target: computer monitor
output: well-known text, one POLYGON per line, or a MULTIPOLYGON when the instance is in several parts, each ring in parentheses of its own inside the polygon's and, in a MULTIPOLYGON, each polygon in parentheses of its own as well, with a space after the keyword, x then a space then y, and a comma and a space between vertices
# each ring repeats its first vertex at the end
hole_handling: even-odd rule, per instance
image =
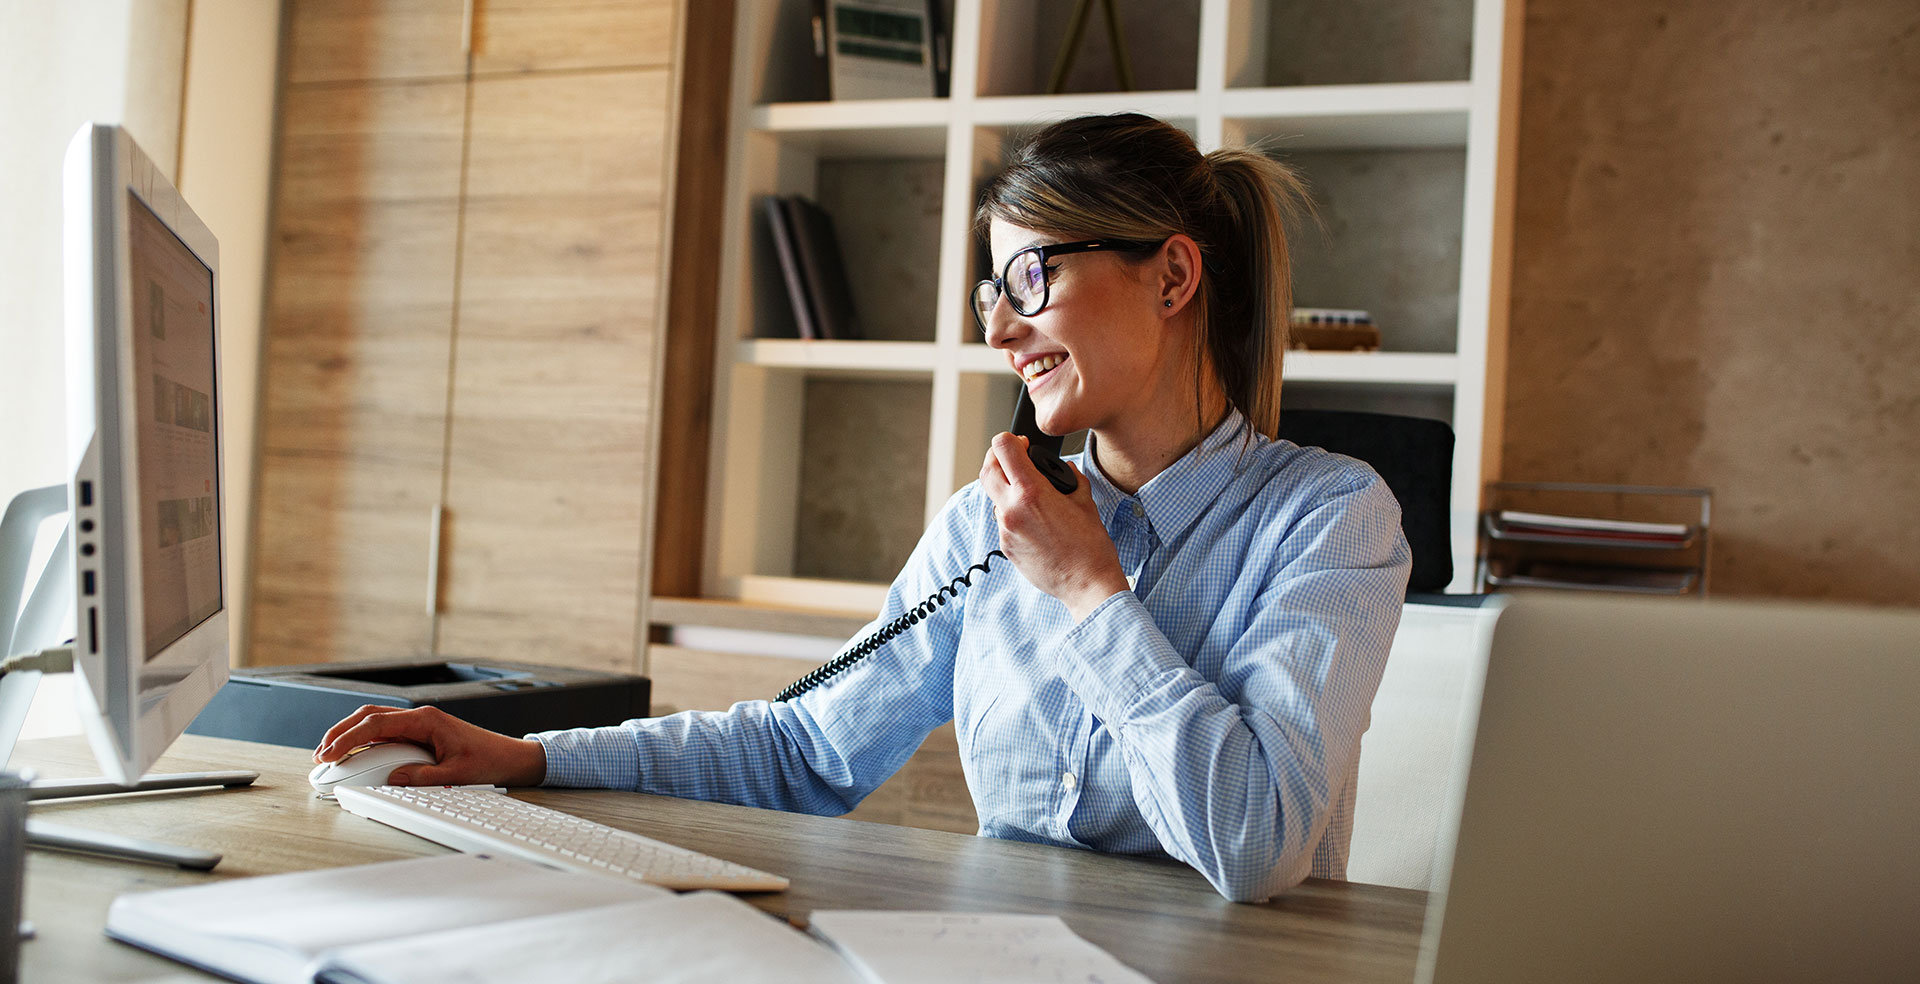
POLYGON ((126 785, 139 779, 225 683, 229 664, 225 498, 223 488, 219 347, 218 254, 216 238, 122 127, 89 123, 69 143, 64 170, 64 249, 69 453, 72 470, 68 497, 74 597, 74 657, 83 722, 107 778, 126 785))
MULTIPOLYGON (((252 783, 259 774, 245 771, 150 775, 145 772, 226 683, 229 661, 225 514, 218 335, 218 256, 216 238, 122 128, 90 123, 68 146, 63 177, 65 290, 70 482, 21 492, 0 512, 0 766, 6 765, 43 672, 76 671, 80 715, 106 779, 34 781, 31 799, 252 783), (67 521, 37 577, 31 575, 43 528, 57 516, 67 521)), ((28 821, 27 843, 202 868, 217 864, 217 853, 28 821)))

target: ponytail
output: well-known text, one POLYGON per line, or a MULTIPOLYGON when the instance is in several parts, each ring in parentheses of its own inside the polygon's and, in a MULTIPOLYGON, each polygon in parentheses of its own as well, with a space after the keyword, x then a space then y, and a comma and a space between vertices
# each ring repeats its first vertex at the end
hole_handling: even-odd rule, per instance
POLYGON ((1201 341, 1229 399, 1247 418, 1256 431, 1273 438, 1279 425, 1283 359, 1287 350, 1292 302, 1291 264, 1285 222, 1299 217, 1306 199, 1304 183, 1292 169, 1253 150, 1224 148, 1205 155, 1218 188, 1221 205, 1218 245, 1213 254, 1219 275, 1211 279, 1216 301, 1204 323, 1201 341))
POLYGON ((1274 438, 1279 423, 1282 361, 1287 348, 1292 296, 1286 222, 1305 211, 1304 183, 1292 169, 1250 149, 1222 149, 1202 156, 1186 133, 1160 120, 1138 114, 1071 118, 1043 129, 1015 154, 1007 169, 989 184, 975 216, 976 231, 985 238, 993 219, 1069 238, 1110 238, 1157 242, 1179 232, 1192 237, 1201 251, 1202 285, 1195 298, 1200 335, 1195 374, 1213 373, 1230 406, 1242 412, 1254 430, 1274 438))

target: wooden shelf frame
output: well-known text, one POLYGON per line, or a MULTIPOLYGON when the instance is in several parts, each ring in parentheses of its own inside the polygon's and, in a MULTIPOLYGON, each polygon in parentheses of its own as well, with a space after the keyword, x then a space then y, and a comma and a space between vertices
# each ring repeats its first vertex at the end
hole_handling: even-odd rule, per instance
POLYGON ((723 208, 711 450, 699 584, 702 596, 839 611, 877 605, 882 587, 792 577, 803 397, 809 378, 911 378, 929 383, 931 411, 926 450, 924 519, 930 520, 953 491, 970 480, 989 437, 1005 424, 986 408, 1013 385, 1001 356, 980 343, 962 300, 977 263, 969 225, 978 185, 1025 135, 1051 121, 1088 113, 1147 111, 1190 131, 1202 149, 1252 144, 1281 150, 1458 150, 1465 161, 1458 298, 1452 351, 1289 352, 1286 380, 1299 393, 1414 394, 1448 409, 1456 435, 1452 520, 1457 590, 1470 585, 1482 488, 1499 470, 1522 0, 1473 0, 1470 66, 1465 80, 1273 87, 1266 82, 1266 1, 1198 0, 1196 84, 1189 90, 1053 95, 982 95, 982 67, 994 63, 994 26, 1031 8, 1015 0, 954 0, 950 99, 786 102, 806 70, 802 60, 775 44, 805 18, 804 2, 741 7, 734 37, 733 95, 723 208), (814 342, 761 336, 779 292, 767 290, 765 256, 756 257, 754 210, 760 195, 811 192, 823 162, 904 159, 942 162, 934 301, 919 341, 814 342))

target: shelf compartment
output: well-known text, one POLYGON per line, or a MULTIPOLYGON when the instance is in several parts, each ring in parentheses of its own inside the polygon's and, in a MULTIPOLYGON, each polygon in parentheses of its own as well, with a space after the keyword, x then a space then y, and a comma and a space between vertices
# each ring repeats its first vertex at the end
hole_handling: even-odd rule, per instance
POLYGON ((1470 78, 1475 14, 1475 0, 1337 0, 1333 2, 1297 3, 1274 0, 1230 0, 1230 22, 1240 27, 1229 40, 1228 62, 1235 66, 1233 86, 1297 86, 1357 83, 1403 83, 1464 80, 1470 78))
MULTIPOLYGON (((980 5, 980 44, 977 95, 987 97, 1045 93, 1060 49, 1068 36, 1075 5, 1053 0, 985 0, 980 5)), ((1159 0, 1153 3, 1114 3, 1136 90, 1198 88, 1201 0, 1159 0)), ((1064 93, 1109 92, 1120 88, 1105 20, 1100 10, 1090 10, 1072 64, 1061 85, 1064 93)))
POLYGON ((924 526, 932 387, 928 380, 852 379, 813 375, 804 380, 792 569, 761 571, 766 574, 887 583, 897 574, 919 539, 924 526))
POLYGON ((742 331, 761 339, 794 339, 799 333, 782 265, 765 208, 770 195, 801 195, 814 201, 830 217, 862 339, 932 343, 936 333, 938 276, 946 168, 943 150, 931 156, 894 157, 860 153, 842 154, 798 140, 757 132, 746 142, 750 168, 748 223, 750 288, 742 331))
POLYGON ((1270 145, 1262 150, 1296 170, 1306 183, 1315 215, 1288 223, 1295 306, 1367 309, 1382 335, 1383 354, 1452 353, 1458 350, 1465 200, 1466 152, 1450 148, 1302 150, 1270 145))
POLYGON ((1222 97, 1222 114, 1237 143, 1274 142, 1287 149, 1338 149, 1439 147, 1464 148, 1467 142, 1469 112, 1474 98, 1470 82, 1441 82, 1228 90, 1222 97))

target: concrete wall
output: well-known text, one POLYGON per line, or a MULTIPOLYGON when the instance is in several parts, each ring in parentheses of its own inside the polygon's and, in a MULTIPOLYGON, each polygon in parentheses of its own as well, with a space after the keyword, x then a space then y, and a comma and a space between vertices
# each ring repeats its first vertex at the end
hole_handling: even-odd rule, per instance
POLYGON ((1515 262, 1504 474, 1509 479, 1706 485, 1715 488, 1713 593, 1920 604, 1920 224, 1920 7, 1909 0, 1804 3, 1682 4, 1647 0, 1528 0, 1519 144, 1515 262))

